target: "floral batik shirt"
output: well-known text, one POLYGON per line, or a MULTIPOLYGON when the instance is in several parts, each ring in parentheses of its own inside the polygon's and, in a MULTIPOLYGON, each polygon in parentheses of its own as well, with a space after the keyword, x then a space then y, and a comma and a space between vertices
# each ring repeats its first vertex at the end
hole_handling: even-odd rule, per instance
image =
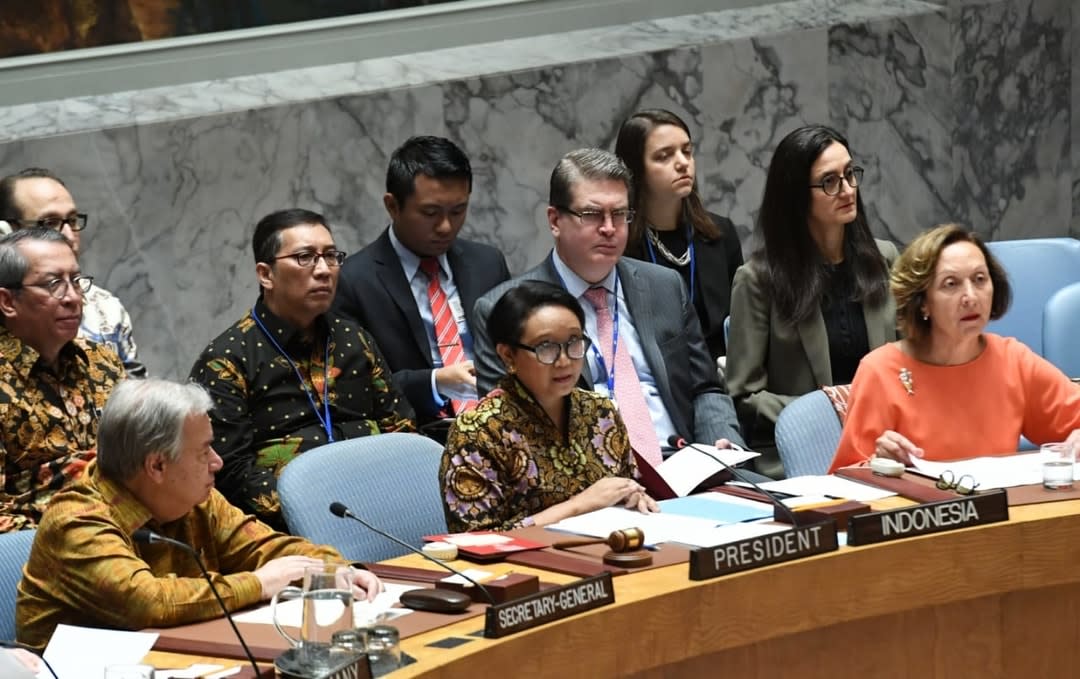
POLYGON ((110 347, 118 354, 128 375, 134 377, 146 377, 146 369, 137 357, 137 347, 134 341, 131 318, 119 299, 111 293, 94 284, 84 296, 83 316, 79 331, 79 336, 110 347))
POLYGON ((637 477, 637 471, 624 422, 609 399, 590 391, 576 389, 569 395, 569 428, 564 437, 535 399, 515 377, 506 375, 475 409, 459 415, 451 426, 439 471, 449 530, 453 532, 476 530, 508 530, 530 524, 531 516, 575 496, 600 479, 611 476, 637 477))
POLYGON ((115 353, 107 347, 78 338, 66 344, 60 351, 55 369, 46 368, 37 351, 14 336, 0 325, 0 454, 2 474, 0 485, 0 532, 34 527, 53 494, 79 476, 96 454, 98 416, 115 384, 125 377, 124 369, 115 353))
POLYGON ((217 488, 233 503, 279 529, 284 529, 275 479, 287 463, 303 452, 329 442, 323 420, 328 409, 334 442, 384 432, 415 431, 412 408, 392 384, 390 370, 371 336, 355 323, 329 313, 317 318, 314 339, 306 339, 304 334, 270 312, 260 299, 254 307, 259 323, 250 312, 210 343, 191 369, 191 379, 207 388, 215 402, 211 415, 216 449, 225 464, 216 479, 217 488), (268 332, 277 343, 268 341, 268 332))

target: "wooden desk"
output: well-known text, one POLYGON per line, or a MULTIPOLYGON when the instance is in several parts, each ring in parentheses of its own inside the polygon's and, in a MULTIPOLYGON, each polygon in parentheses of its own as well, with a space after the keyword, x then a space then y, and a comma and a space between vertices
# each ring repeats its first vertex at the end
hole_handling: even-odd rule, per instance
MULTIPOLYGON (((392 674, 395 679, 491 676, 612 677, 876 677, 1075 677, 1080 662, 1080 500, 1012 508, 1009 522, 859 548, 842 548, 834 553, 703 582, 689 582, 685 564, 615 578, 616 604, 500 640, 465 637, 482 627, 481 619, 468 620, 405 640, 402 648, 420 662, 392 674), (472 640, 453 649, 427 648, 426 643, 458 635, 472 640)), ((547 581, 562 582, 573 578, 544 574, 547 581)))

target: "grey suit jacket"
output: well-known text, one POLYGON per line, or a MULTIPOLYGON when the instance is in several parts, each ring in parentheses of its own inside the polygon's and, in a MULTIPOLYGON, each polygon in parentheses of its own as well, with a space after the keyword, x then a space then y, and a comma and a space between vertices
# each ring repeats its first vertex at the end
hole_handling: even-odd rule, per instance
MULTIPOLYGON (((754 445, 771 442, 773 425, 784 407, 796 398, 822 386, 833 384, 829 347, 823 316, 819 311, 796 326, 781 321, 757 270, 749 262, 738 269, 733 283, 726 377, 728 387, 737 404, 745 432, 754 445)), ((897 338, 895 302, 890 294, 883 305, 873 307, 864 305, 863 311, 870 350, 897 338)), ((897 248, 891 242, 878 240, 876 244, 890 267, 898 256, 897 248)))
MULTIPOLYGON (((733 403, 720 384, 714 363, 709 355, 698 319, 678 273, 650 263, 622 258, 617 266, 620 282, 646 358, 667 411, 680 435, 709 445, 722 437, 739 444, 743 443, 733 403)), ((511 287, 522 280, 540 280, 562 285, 550 256, 535 268, 489 291, 476 304, 473 324, 475 361, 479 392, 485 394, 505 371, 487 334, 487 321, 494 303, 511 287)), ((581 382, 583 388, 592 389, 593 379, 586 361, 581 382)))
MULTIPOLYGON (((410 287, 386 229, 381 236, 356 254, 350 256, 342 267, 334 307, 339 313, 356 321, 373 335, 392 371, 394 384, 409 400, 422 423, 437 418, 440 408, 433 400, 430 383, 433 364, 426 331, 410 287)), ((471 333, 475 322, 471 312, 480 296, 499 283, 509 279, 509 272, 503 255, 491 246, 458 238, 446 253, 471 333)))

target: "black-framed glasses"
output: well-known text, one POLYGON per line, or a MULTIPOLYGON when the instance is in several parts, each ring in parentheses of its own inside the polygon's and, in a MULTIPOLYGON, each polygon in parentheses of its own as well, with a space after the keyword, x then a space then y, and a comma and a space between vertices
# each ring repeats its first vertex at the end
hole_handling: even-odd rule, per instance
POLYGON ((842 175, 830 174, 824 176, 820 183, 810 185, 809 188, 820 188, 827 196, 834 196, 840 193, 842 181, 846 182, 850 188, 856 188, 861 184, 864 173, 864 168, 857 166, 851 166, 846 169, 842 175))
POLYGON ((306 268, 316 266, 319 259, 323 260, 329 268, 336 268, 341 266, 344 262, 347 256, 345 252, 338 250, 329 250, 321 253, 310 251, 278 256, 274 257, 274 261, 289 258, 294 259, 299 266, 306 268))
POLYGON ((556 209, 576 217, 582 225, 588 228, 600 228, 605 222, 605 217, 610 216, 613 226, 618 228, 625 226, 632 222, 634 217, 635 211, 629 208, 608 211, 588 210, 576 211, 564 206, 556 206, 556 209))
POLYGON ((975 493, 980 484, 971 475, 965 474, 958 477, 950 470, 944 470, 935 484, 938 489, 945 490, 952 490, 961 495, 970 495, 975 493))
POLYGON ((14 283, 3 287, 13 290, 32 287, 46 290, 51 296, 57 299, 63 299, 72 287, 81 295, 86 294, 91 288, 94 280, 93 276, 87 276, 79 274, 69 278, 58 277, 42 283, 14 283))
POLYGON ((568 359, 575 360, 581 360, 591 345, 591 340, 586 337, 575 337, 563 343, 544 341, 532 346, 521 343, 515 343, 516 347, 533 352, 538 362, 544 365, 552 365, 557 362, 561 354, 565 352, 568 359))
POLYGON ((87 213, 73 213, 66 216, 55 216, 45 217, 35 220, 10 220, 24 228, 35 226, 52 230, 61 231, 65 225, 70 227, 74 231, 80 231, 86 228, 88 217, 87 213))

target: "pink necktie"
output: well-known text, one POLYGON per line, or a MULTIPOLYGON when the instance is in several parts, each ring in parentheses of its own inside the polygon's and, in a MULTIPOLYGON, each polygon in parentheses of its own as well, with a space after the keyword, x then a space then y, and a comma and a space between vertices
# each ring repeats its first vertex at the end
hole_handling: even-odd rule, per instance
MULTIPOLYGON (((437 345, 444 365, 448 366, 466 360, 457 324, 453 316, 448 299, 441 287, 439 276, 440 264, 436 258, 421 258, 420 268, 429 278, 428 293, 437 345)), ((476 407, 477 401, 468 400, 451 400, 454 415, 476 407)))
MULTIPOLYGON (((614 395, 620 413, 627 427, 632 448, 644 459, 654 467, 662 461, 660 446, 635 367, 625 342, 620 341, 615 352, 614 363, 615 374, 614 395)), ((609 293, 603 288, 589 288, 583 295, 596 311, 598 341, 606 368, 610 370, 612 364, 613 322, 607 299, 609 293)))

